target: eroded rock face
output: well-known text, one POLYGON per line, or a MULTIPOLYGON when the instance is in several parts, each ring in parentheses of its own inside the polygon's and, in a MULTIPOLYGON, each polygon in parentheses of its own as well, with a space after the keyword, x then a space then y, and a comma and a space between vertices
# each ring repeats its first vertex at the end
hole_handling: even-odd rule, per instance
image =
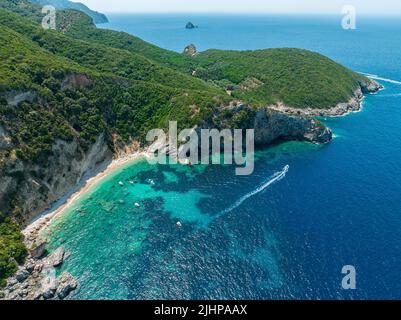
POLYGON ((0 125, 0 150, 4 149, 5 150, 9 149, 11 146, 11 138, 7 135, 6 131, 3 126, 0 125))
POLYGON ((47 165, 26 163, 17 160, 6 169, 7 174, 0 177, 2 182, 0 188, 0 210, 6 210, 7 200, 10 195, 17 193, 16 205, 22 209, 23 221, 20 221, 24 226, 40 213, 51 207, 51 204, 59 199, 68 193, 74 192, 80 181, 87 176, 89 177, 111 162, 113 157, 113 153, 109 148, 104 135, 100 135, 92 146, 85 152, 80 148, 77 139, 70 142, 59 140, 54 143, 53 148, 53 154, 48 160, 47 165))
MULTIPOLYGON (((31 243, 29 243, 28 249, 30 256, 34 258, 34 259, 38 259, 42 257, 43 257, 44 253, 45 255, 47 242, 45 239, 41 238, 36 238, 38 239, 31 239, 34 241, 31 243)), ((29 239, 27 240, 32 240, 30 239, 29 239)))
POLYGON ((191 44, 186 47, 185 48, 183 52, 183 54, 193 56, 197 55, 197 49, 195 45, 193 44, 191 44))
POLYGON ((360 81, 359 84, 361 88, 362 93, 366 94, 373 93, 374 93, 384 88, 383 87, 383 86, 376 81, 372 79, 368 79, 367 81, 360 81))
MULTIPOLYGON (((229 105, 224 109, 226 117, 230 119, 236 118, 240 113, 247 114, 242 119, 241 123, 236 125, 236 128, 231 128, 232 124, 228 121, 217 121, 222 128, 235 129, 241 128, 244 129, 254 129, 255 141, 255 146, 267 146, 278 140, 298 140, 324 144, 332 141, 332 132, 320 122, 309 117, 305 117, 297 115, 290 115, 277 111, 273 110, 269 107, 265 107, 254 110, 245 104, 229 105), (230 112, 229 117, 225 112, 230 112)), ((211 125, 207 124, 201 128, 211 128, 216 126, 216 124, 211 125)), ((217 118, 218 120, 220 115, 216 115, 215 123, 217 118)))
POLYGON ((317 121, 312 119, 295 116, 289 116, 279 112, 270 110, 267 108, 261 108, 256 114, 254 126, 255 132, 255 144, 261 146, 270 144, 279 139, 288 140, 298 140, 324 144, 330 142, 332 139, 332 134, 331 130, 327 128, 317 121))
POLYGON ((64 261, 65 251, 64 247, 60 247, 52 253, 47 257, 45 263, 50 267, 57 267, 61 265, 64 261))
POLYGON ((74 73, 67 75, 61 84, 61 90, 64 90, 76 88, 84 88, 90 85, 91 82, 87 75, 83 74, 77 74, 74 73))

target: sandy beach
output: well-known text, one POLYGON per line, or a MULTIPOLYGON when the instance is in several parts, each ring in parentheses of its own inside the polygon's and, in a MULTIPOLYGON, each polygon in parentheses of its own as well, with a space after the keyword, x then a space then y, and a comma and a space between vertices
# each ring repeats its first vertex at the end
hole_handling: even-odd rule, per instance
POLYGON ((127 164, 138 160, 147 156, 146 152, 141 151, 136 153, 113 160, 109 165, 99 169, 99 171, 87 179, 83 178, 79 185, 75 187, 73 191, 60 198, 52 207, 39 215, 22 231, 25 237, 28 248, 52 222, 55 218, 59 216, 92 187, 98 183, 104 178, 111 174, 118 169, 127 164))

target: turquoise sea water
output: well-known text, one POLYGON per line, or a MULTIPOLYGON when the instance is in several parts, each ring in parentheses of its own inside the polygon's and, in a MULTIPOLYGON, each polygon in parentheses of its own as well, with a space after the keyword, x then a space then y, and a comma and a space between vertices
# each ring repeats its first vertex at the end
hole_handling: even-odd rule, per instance
POLYGON ((126 31, 167 49, 181 51, 188 43, 194 43, 201 51, 210 48, 233 49, 252 49, 272 47, 298 47, 318 51, 355 70, 395 81, 382 81, 386 89, 365 99, 363 111, 346 117, 323 119, 337 136, 330 145, 320 146, 297 142, 284 143, 258 152, 254 175, 246 177, 236 177, 232 166, 150 166, 143 160, 126 166, 93 188, 51 226, 51 250, 63 244, 71 254, 60 271, 67 270, 79 279, 80 287, 75 298, 86 299, 228 299, 302 299, 401 298, 401 175, 401 86, 397 81, 401 81, 401 18, 359 18, 357 31, 341 30, 340 17, 203 15, 110 15, 110 23, 101 27, 126 31), (357 271, 357 290, 345 291, 341 287, 343 265, 354 265, 357 271), (259 192, 258 188, 273 179, 287 164, 290 168, 284 177, 259 192), (198 29, 187 31, 184 27, 189 20, 198 25, 198 29), (177 220, 182 222, 182 228, 176 228, 177 220))

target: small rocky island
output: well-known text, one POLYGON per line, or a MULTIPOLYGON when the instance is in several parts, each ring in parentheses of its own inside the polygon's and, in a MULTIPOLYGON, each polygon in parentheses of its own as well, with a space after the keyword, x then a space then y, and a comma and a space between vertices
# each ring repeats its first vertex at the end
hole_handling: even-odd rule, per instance
POLYGON ((194 29, 199 27, 195 25, 191 22, 188 22, 186 25, 186 29, 194 29))
MULTIPOLYGON (((48 253, 46 239, 40 239, 40 232, 46 225, 31 224, 41 213, 51 208, 53 204, 68 195, 96 172, 98 167, 132 153, 141 145, 147 145, 142 136, 159 121, 164 112, 178 117, 182 125, 203 129, 249 128, 255 130, 255 146, 266 147, 285 140, 325 144, 331 141, 333 132, 315 116, 337 116, 360 110, 364 95, 376 92, 382 88, 380 84, 339 64, 323 55, 306 50, 286 48, 251 51, 209 50, 198 52, 194 45, 187 46, 182 54, 158 48, 127 34, 113 33, 113 40, 110 44, 110 30, 98 29, 91 19, 87 19, 78 11, 60 11, 59 15, 78 31, 70 34, 65 27, 50 33, 33 29, 32 25, 42 9, 25 0, 1 0, 0 6, 0 37, 2 41, 2 58, 0 64, 0 212, 0 253, 0 300, 69 299, 79 288, 79 284, 72 274, 55 272, 69 257, 63 246, 48 253), (105 58, 98 64, 93 57, 93 51, 105 58), (36 70, 33 75, 27 65, 36 70), (40 61, 48 62, 45 67, 40 61)), ((186 29, 198 28, 193 23, 188 22, 186 29)))

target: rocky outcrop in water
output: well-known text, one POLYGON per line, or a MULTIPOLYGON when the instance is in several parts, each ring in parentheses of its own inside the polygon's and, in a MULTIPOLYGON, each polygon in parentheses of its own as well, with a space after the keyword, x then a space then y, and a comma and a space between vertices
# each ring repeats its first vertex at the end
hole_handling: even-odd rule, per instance
POLYGON ((212 124, 204 124, 203 128, 211 128, 215 127, 226 128, 231 128, 254 129, 255 141, 255 146, 267 146, 279 140, 294 140, 307 141, 313 143, 325 144, 332 140, 332 131, 317 120, 307 117, 296 115, 289 115, 272 109, 268 107, 254 109, 245 104, 239 104, 235 106, 231 105, 222 109, 219 114, 216 114, 212 124), (233 123, 230 119, 240 119, 238 123, 233 123))
POLYGON ((197 49, 195 45, 193 44, 191 44, 186 47, 185 48, 183 52, 183 54, 191 56, 193 56, 197 55, 197 49))
POLYGON ((198 27, 191 22, 188 22, 186 25, 186 29, 194 29, 198 27))
POLYGON ((78 282, 70 273, 66 272, 62 273, 58 278, 56 275, 56 271, 55 267, 61 266, 67 255, 64 248, 59 248, 46 257, 39 259, 29 256, 25 264, 19 268, 18 272, 12 277, 8 279, 6 287, 0 291, 0 299, 11 300, 63 300, 70 296, 78 286, 78 282))
POLYGON ((77 288, 78 284, 74 277, 69 273, 65 272, 59 277, 58 282, 58 286, 56 292, 57 297, 60 299, 64 299, 73 291, 77 288))
POLYGON ((64 247, 60 247, 51 254, 46 258, 45 263, 50 267, 57 267, 61 265, 64 261, 65 254, 65 250, 64 247))

